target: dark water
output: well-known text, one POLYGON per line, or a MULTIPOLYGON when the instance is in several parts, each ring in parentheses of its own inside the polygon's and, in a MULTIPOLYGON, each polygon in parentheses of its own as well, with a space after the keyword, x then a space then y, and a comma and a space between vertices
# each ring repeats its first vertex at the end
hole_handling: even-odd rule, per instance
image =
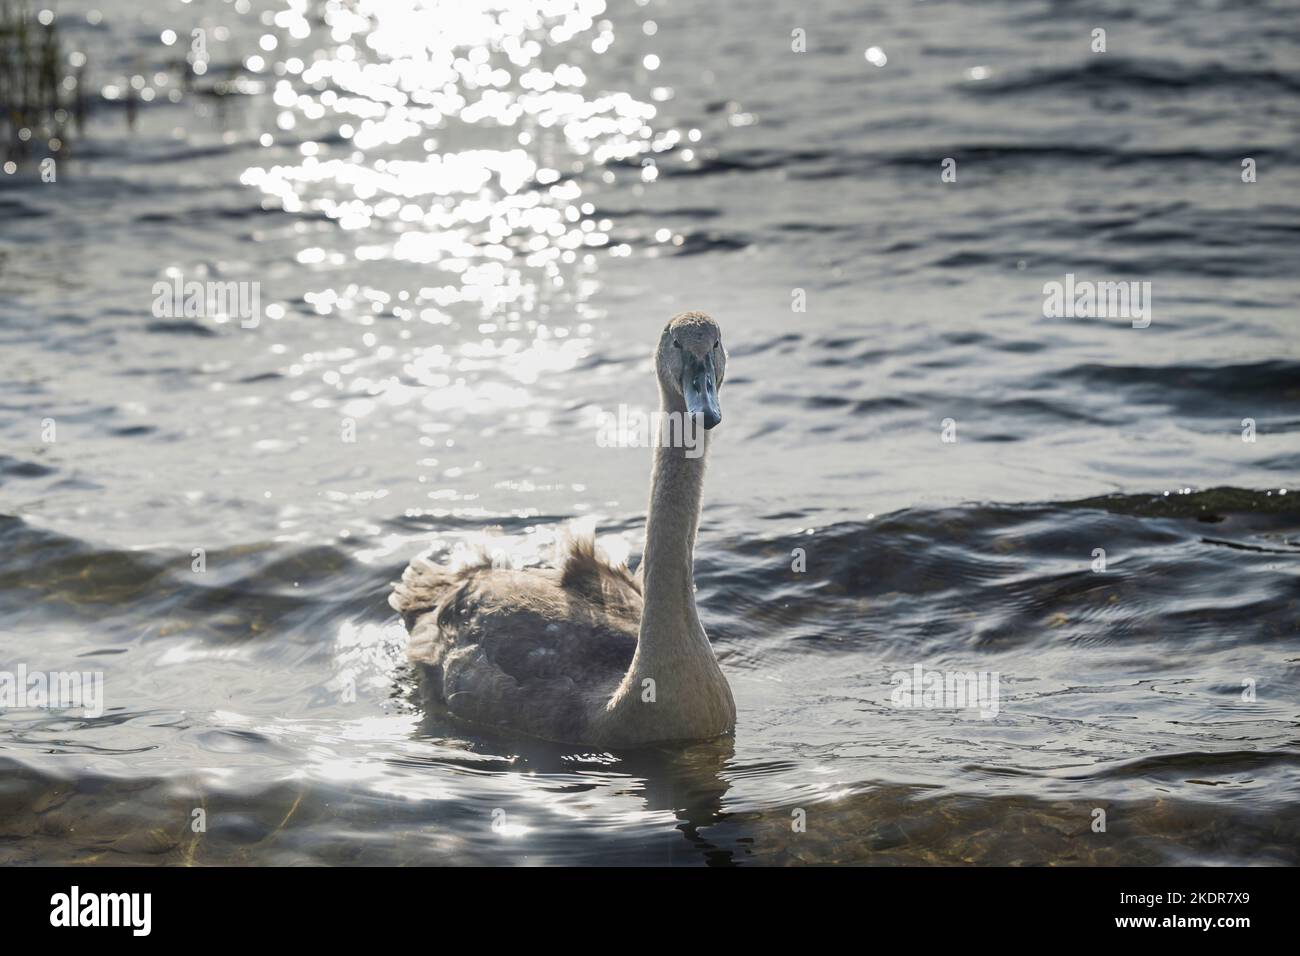
POLYGON ((89 117, 48 184, 31 161, 0 177, 0 670, 103 672, 104 712, 11 708, 0 714, 0 863, 1300 863, 1300 489, 1300 340, 1298 336, 1300 27, 1294 3, 799 3, 556 3, 313 3, 305 21, 274 2, 98 3, 59 4, 64 43, 88 56, 89 117), (697 558, 698 602, 740 709, 735 741, 604 755, 485 735, 418 711, 387 589, 412 555, 485 542, 519 563, 541 562, 568 521, 595 522, 608 547, 638 556, 650 452, 597 445, 598 412, 657 401, 648 355, 666 318, 692 307, 720 320, 731 352, 697 558), (1152 283, 1152 320, 1043 317, 1043 284, 1065 277, 1152 283), (893 674, 922 669, 999 674, 998 711, 895 707, 893 674), (262 321, 153 314, 157 280, 260 282, 262 321), (207 70, 187 80, 184 51, 193 27, 206 30, 207 70), (957 182, 940 181, 942 158, 957 159, 957 182), (1107 30, 1107 53, 1089 51, 1094 28, 1107 30))

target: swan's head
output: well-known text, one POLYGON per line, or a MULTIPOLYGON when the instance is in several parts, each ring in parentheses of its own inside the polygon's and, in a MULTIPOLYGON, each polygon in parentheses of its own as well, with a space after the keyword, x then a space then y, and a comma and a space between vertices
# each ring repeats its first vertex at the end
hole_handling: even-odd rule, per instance
POLYGON ((721 338, 721 330, 713 319, 701 312, 685 312, 669 321, 661 337, 656 355, 656 368, 661 385, 667 395, 680 395, 688 413, 701 415, 705 429, 711 429, 721 421, 719 391, 723 383, 727 357, 721 338))

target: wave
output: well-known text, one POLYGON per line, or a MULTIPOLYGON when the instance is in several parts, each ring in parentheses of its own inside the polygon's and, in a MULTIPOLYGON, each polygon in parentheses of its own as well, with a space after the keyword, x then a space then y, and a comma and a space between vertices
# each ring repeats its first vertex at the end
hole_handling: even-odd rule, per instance
POLYGON ((1185 63, 1154 58, 1132 59, 1109 53, 1104 56, 1092 56, 1072 64, 1033 68, 958 86, 962 92, 973 96, 1050 95, 1057 97, 1063 94, 1126 91, 1147 95, 1154 91, 1200 93, 1207 92, 1276 92, 1289 93, 1300 91, 1300 74, 1264 67, 1237 67, 1222 63, 1185 63))

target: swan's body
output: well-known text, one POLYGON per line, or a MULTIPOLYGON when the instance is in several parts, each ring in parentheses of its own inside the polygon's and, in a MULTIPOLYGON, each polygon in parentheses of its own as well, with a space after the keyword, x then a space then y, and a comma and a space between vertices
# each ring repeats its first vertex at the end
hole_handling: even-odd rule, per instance
MULTIPOLYGON (((590 539, 573 541, 559 568, 521 571, 494 568, 487 562, 453 571, 423 562, 411 563, 390 600, 410 629, 409 657, 419 665, 425 694, 461 718, 556 741, 609 746, 716 737, 734 730, 735 708, 731 692, 698 618, 694 597, 693 552, 701 501, 708 432, 696 429, 698 443, 689 448, 662 441, 656 446, 644 555, 637 577, 601 558, 590 539)), ((720 420, 717 397, 726 361, 715 322, 700 313, 683 313, 667 325, 656 356, 663 412, 697 416, 707 430, 720 420)))

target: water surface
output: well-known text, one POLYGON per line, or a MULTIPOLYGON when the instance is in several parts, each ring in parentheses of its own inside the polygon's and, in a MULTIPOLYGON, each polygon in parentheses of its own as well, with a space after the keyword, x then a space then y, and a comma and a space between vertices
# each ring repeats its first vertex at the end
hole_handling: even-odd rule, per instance
POLYGON ((1296 709, 1300 642, 1300 355, 1297 351, 1299 35, 1289 3, 809 3, 578 2, 132 3, 60 3, 63 43, 88 57, 89 116, 48 184, 30 161, 0 180, 0 669, 103 672, 105 713, 12 709, 0 713, 0 861, 15 863, 1275 864, 1300 862, 1300 756, 1296 709), (700 611, 738 701, 735 740, 611 754, 492 736, 419 710, 387 590, 411 556, 485 544, 518 564, 544 563, 566 524, 594 522, 610 551, 639 558, 650 451, 597 444, 599 413, 658 401, 649 356, 665 320, 684 308, 708 310, 722 325, 731 357, 711 459, 696 567, 700 611), (1153 322, 1042 317, 1043 287, 1065 277, 1152 282, 1153 322), (914 669, 999 674, 999 713, 894 706, 895 674, 914 669), (235 315, 155 316, 155 282, 259 282, 262 317, 252 328, 235 315), (194 27, 206 31, 202 73, 185 56, 194 27), (1258 182, 1241 182, 1241 158, 1257 160, 1258 182), (1095 27, 1107 29, 1108 53, 1088 49, 1095 27), (940 181, 942 158, 957 159, 957 182, 940 181))

